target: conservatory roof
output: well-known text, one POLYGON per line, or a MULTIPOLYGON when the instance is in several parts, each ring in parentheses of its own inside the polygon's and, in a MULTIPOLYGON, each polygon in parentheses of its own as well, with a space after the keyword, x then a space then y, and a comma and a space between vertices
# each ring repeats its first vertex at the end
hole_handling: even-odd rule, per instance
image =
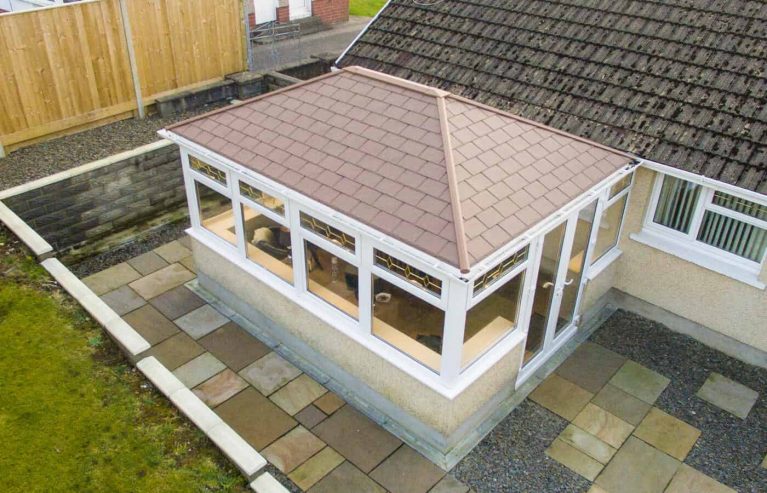
POLYGON ((359 67, 350 67, 174 125, 167 130, 464 271, 634 160, 629 155, 440 90, 359 67))

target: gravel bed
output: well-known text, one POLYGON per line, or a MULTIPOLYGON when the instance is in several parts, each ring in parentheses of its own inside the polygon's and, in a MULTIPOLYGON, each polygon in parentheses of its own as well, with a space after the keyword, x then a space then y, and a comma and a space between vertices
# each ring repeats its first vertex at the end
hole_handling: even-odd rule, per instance
POLYGON ((171 124, 228 104, 224 102, 205 106, 189 111, 163 118, 158 115, 153 115, 141 120, 131 118, 40 143, 11 152, 6 158, 0 159, 0 190, 8 188, 121 152, 160 140, 157 131, 171 124))
POLYGON ((83 278, 147 252, 162 245, 183 237, 190 225, 188 219, 163 225, 143 233, 141 237, 111 250, 92 256, 67 266, 79 278, 83 278))
POLYGON ((584 492, 589 488, 590 482, 545 455, 545 450, 567 425, 566 421, 530 400, 526 399, 492 430, 452 471, 455 477, 479 493, 512 492, 538 492, 557 493, 584 492))
POLYGON ((684 335, 673 332, 662 325, 625 311, 618 311, 591 337, 592 341, 600 344, 670 378, 671 382, 655 404, 658 408, 702 430, 701 436, 684 462, 740 492, 767 492, 767 469, 759 467, 767 452, 767 370, 752 366, 730 357, 684 335), (698 398, 695 394, 712 372, 719 373, 758 392, 760 396, 747 418, 742 420, 698 398))

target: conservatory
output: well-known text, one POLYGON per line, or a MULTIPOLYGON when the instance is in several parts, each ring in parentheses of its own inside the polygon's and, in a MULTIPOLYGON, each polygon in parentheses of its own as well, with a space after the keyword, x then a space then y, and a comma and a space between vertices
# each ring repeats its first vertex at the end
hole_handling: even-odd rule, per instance
POLYGON ((297 364, 325 376, 326 384, 440 463, 495 414, 503 401, 578 330, 583 284, 613 259, 636 163, 630 156, 443 91, 357 67, 351 67, 172 126, 160 134, 180 145, 192 225, 190 229, 200 285, 258 327, 297 364))

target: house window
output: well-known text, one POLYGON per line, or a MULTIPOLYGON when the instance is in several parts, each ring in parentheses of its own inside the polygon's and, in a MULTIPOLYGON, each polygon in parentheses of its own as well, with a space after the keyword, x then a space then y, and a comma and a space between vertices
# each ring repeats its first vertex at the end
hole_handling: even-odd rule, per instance
POLYGON ((277 222, 260 211, 247 205, 242 204, 243 232, 245 237, 246 255, 248 259, 266 269, 289 283, 293 283, 293 266, 290 231, 288 227, 277 222))
POLYGON ((203 184, 195 180, 194 183, 199 215, 200 224, 206 229, 231 244, 236 245, 236 236, 234 214, 231 200, 222 194, 203 184))
POLYGON ((415 359, 435 372, 439 372, 440 366, 445 315, 444 311, 394 284, 376 275, 372 275, 372 331, 374 335, 415 359))
POLYGON ((355 319, 359 319, 359 277, 357 267, 328 251, 309 241, 304 241, 305 262, 307 273, 307 285, 308 291, 355 319))
POLYGON ((617 247, 620 233, 628 201, 628 197, 633 177, 633 173, 626 175, 611 186, 602 210, 596 233, 596 242, 591 258, 592 266, 607 256, 607 254, 617 247))
POLYGON ((285 212, 284 202, 281 200, 266 193, 258 188, 243 182, 239 182, 240 195, 258 204, 263 206, 281 216, 284 216, 285 212))
POLYGON ((442 282, 438 279, 382 251, 374 249, 374 261, 376 265, 383 268, 414 285, 429 292, 434 295, 440 297, 442 290, 442 282))
POLYGON ((302 227, 314 233, 351 252, 355 252, 356 241, 354 236, 348 234, 322 221, 302 212, 300 214, 300 220, 302 227))
POLYGON ((215 167, 191 155, 189 157, 189 164, 191 169, 221 184, 226 185, 227 181, 225 171, 215 167))
POLYGON ((653 223, 678 233, 680 239, 692 242, 726 252, 753 264, 757 268, 764 258, 767 247, 767 206, 671 176, 665 176, 661 186, 655 211, 652 218, 653 223))

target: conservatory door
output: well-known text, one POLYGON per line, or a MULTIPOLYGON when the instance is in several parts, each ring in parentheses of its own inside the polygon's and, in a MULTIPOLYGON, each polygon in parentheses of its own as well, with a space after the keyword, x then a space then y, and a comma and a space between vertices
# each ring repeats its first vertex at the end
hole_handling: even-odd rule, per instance
POLYGON ((548 232, 543 238, 533 300, 533 304, 523 362, 524 369, 532 371, 540 365, 574 333, 577 320, 576 314, 585 276, 584 271, 596 208, 596 200, 548 232))

